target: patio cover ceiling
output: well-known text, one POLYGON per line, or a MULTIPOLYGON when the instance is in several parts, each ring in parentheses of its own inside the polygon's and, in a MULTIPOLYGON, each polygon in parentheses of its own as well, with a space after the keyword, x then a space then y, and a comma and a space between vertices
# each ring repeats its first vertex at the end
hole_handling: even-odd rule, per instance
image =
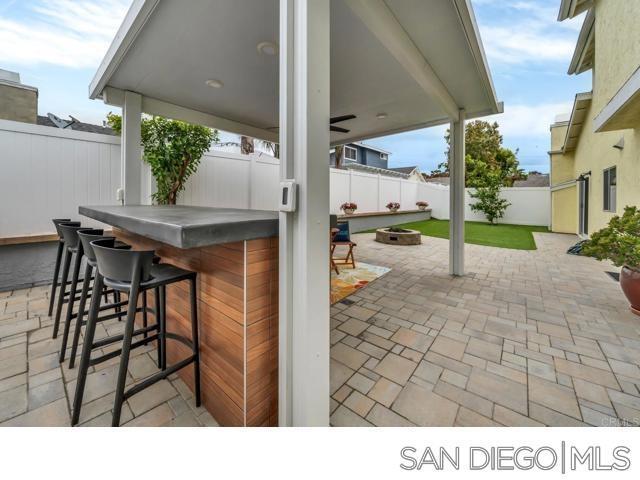
MULTIPOLYGON (((278 57, 260 53, 257 47, 262 41, 277 44, 279 36, 279 0, 192 0, 188 2, 160 0, 135 0, 90 86, 90 96, 114 105, 122 105, 122 91, 131 91, 143 95, 143 111, 194 121, 193 111, 203 114, 199 123, 277 142, 278 122, 278 57), (205 83, 212 78, 223 82, 222 88, 212 88, 205 83)), ((465 108, 467 119, 501 112, 502 106, 497 99, 469 0, 331 0, 331 116, 354 114, 357 118, 336 125, 349 129, 349 133, 331 132, 331 144, 338 144, 450 122, 458 108, 465 108)))

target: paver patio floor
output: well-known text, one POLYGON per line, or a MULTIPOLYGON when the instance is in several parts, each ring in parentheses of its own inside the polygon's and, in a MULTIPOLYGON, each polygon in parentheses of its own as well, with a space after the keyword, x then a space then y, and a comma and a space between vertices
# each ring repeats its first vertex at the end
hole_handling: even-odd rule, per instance
POLYGON ((466 244, 466 275, 458 279, 448 276, 448 241, 424 236, 421 246, 407 247, 376 244, 373 234, 356 235, 356 260, 392 268, 389 273, 331 308, 331 423, 335 426, 543 426, 615 426, 640 424, 640 317, 633 315, 619 287, 605 272, 617 270, 612 265, 564 253, 576 240, 575 236, 534 232, 538 250, 526 252, 466 244))
MULTIPOLYGON (((57 359, 62 337, 51 340, 53 319, 47 316, 49 285, 10 292, 0 292, 0 426, 70 426, 70 409, 73 399, 78 368, 68 369, 68 360, 62 366, 57 359)), ((122 426, 217 426, 217 421, 202 407, 196 408, 192 393, 181 379, 173 375, 127 400, 123 408, 121 422, 122 426)), ((119 356, 90 368, 79 423, 84 426, 110 426, 119 356)), ((150 345, 133 350, 127 377, 128 385, 135 383, 157 371, 154 346, 150 345)), ((96 338, 120 333, 125 323, 115 319, 97 325, 96 338)))
MULTIPOLYGON (((640 424, 640 318, 631 314, 618 284, 604 273, 613 266, 564 253, 576 238, 568 235, 535 234, 538 251, 521 251, 466 245, 467 276, 455 279, 448 275, 448 241, 423 236, 423 245, 410 248, 375 244, 372 234, 357 235, 357 260, 389 267, 393 270, 331 309, 331 423, 335 426, 370 425, 386 426, 579 425, 610 426, 640 424)), ((52 320, 46 315, 48 286, 0 293, 0 425, 68 425, 76 371, 60 365, 57 358, 60 340, 51 340, 52 320)), ((214 419, 202 408, 196 409, 190 392, 180 379, 173 377, 129 399, 123 412, 123 425, 175 426, 217 425, 214 419)), ((110 425, 117 358, 91 369, 81 419, 82 425, 110 425)), ((136 350, 130 365, 128 381, 133 383, 155 371, 153 346, 136 350)), ((98 336, 116 333, 123 325, 115 320, 99 325, 98 336)))

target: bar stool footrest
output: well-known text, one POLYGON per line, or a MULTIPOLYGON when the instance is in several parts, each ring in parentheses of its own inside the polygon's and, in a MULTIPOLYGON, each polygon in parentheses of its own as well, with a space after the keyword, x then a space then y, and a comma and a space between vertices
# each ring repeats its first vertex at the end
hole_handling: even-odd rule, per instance
POLYGON ((173 365, 168 367, 164 370, 153 375, 128 390, 124 392, 124 399, 127 399, 139 392, 165 378, 196 361, 197 355, 193 355, 173 365))

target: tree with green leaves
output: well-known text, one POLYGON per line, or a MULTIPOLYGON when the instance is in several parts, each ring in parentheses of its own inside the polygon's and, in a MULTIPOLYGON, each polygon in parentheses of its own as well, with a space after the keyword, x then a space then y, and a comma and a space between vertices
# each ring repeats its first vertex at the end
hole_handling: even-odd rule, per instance
MULTIPOLYGON (((517 158, 517 149, 515 152, 503 146, 503 138, 499 131, 499 126, 497 122, 492 123, 480 120, 476 120, 466 124, 465 131, 465 170, 466 186, 475 187, 482 184, 486 175, 490 173, 497 174, 504 186, 512 186, 515 180, 526 179, 526 175, 520 167, 517 158)), ((450 133, 448 129, 444 138, 449 147, 446 153, 446 161, 438 165, 437 169, 431 172, 432 176, 443 176, 449 174, 449 166, 448 162, 450 146, 450 133)))
MULTIPOLYGON (((141 132, 143 152, 143 160, 150 165, 152 175, 156 181, 157 189, 152 198, 159 204, 176 205, 178 194, 184 190, 187 179, 196 172, 202 157, 214 141, 218 141, 219 135, 217 130, 176 120, 172 120, 156 116, 143 118, 141 124, 141 132)), ((110 113, 106 116, 108 123, 115 132, 120 134, 122 129, 122 118, 118 115, 110 113)))
POLYGON ((511 204, 505 199, 500 196, 503 180, 497 173, 491 172, 486 175, 482 180, 478 182, 478 186, 469 192, 472 198, 477 199, 476 203, 470 205, 472 211, 483 213, 490 224, 497 224, 497 220, 503 217, 506 210, 511 204))

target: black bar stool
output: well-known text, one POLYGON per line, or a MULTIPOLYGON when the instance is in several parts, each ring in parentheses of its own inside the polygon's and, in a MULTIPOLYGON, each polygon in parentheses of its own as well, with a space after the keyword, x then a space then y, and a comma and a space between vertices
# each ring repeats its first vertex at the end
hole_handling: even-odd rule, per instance
MULTIPOLYGON (((63 331, 63 335, 59 357, 60 363, 64 363, 72 319, 76 319, 76 327, 74 337, 74 343, 71 355, 71 369, 75 357, 80 330, 84 317, 87 297, 91 289, 90 283, 93 276, 93 269, 91 265, 92 251, 88 252, 85 250, 84 243, 80 241, 80 232, 93 232, 101 234, 92 238, 104 238, 103 231, 62 224, 61 228, 68 251, 75 254, 74 268, 72 273, 65 320, 63 331), (86 258, 87 262, 83 279, 78 279, 82 261, 86 258), (78 313, 73 313, 75 302, 79 298, 78 313), (77 299, 78 283, 82 284, 81 296, 77 299)), ((115 309, 115 314, 100 317, 99 321, 122 317, 121 307, 128 303, 121 302, 119 292, 110 291, 103 287, 102 292, 105 296, 105 305, 102 305, 100 311, 115 309), (108 293, 113 293, 113 303, 107 303, 108 293)), ((118 248, 130 248, 129 246, 122 244, 118 248)))
MULTIPOLYGON (((67 218, 60 218, 58 219, 51 219, 54 225, 58 236, 58 245, 53 278, 51 287, 48 314, 50 316, 52 315, 55 303, 55 297, 57 288, 59 285, 59 279, 60 267, 64 246, 64 241, 59 226, 60 223, 69 223, 72 221, 67 218)), ((80 222, 73 222, 79 226, 80 222)))
POLYGON ((196 273, 167 264, 153 265, 154 251, 139 251, 116 249, 114 239, 103 239, 91 242, 96 259, 97 269, 87 322, 79 372, 77 380, 72 417, 72 426, 78 423, 88 368, 120 354, 120 364, 118 373, 112 421, 112 426, 119 426, 122 406, 126 399, 183 368, 194 363, 194 373, 196 406, 201 406, 196 287, 196 273), (128 295, 127 315, 124 334, 94 342, 95 329, 100 307, 101 291, 103 285, 128 295), (192 335, 191 339, 166 331, 166 286, 181 281, 190 281, 190 298, 192 335), (125 386, 130 350, 159 339, 161 370, 126 391, 125 386), (135 320, 139 295, 153 288, 159 301, 156 318, 157 324, 146 328, 135 330, 135 320), (166 361, 166 339, 179 341, 191 349, 192 355, 167 368, 166 361), (122 348, 97 358, 91 359, 91 350, 122 340, 122 348), (157 331, 152 335, 132 343, 133 337, 153 330, 157 331))

